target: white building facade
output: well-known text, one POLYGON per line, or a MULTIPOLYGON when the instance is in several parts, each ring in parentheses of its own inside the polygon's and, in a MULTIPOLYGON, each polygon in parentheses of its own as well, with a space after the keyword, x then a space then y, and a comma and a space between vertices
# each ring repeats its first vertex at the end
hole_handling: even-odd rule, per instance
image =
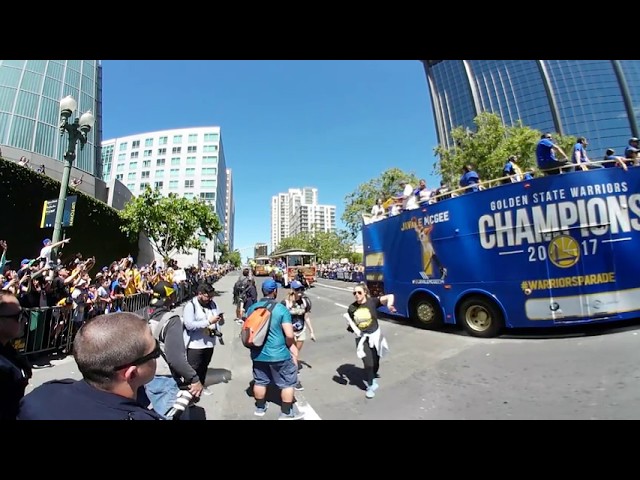
POLYGON ((225 214, 224 237, 224 243, 228 246, 230 251, 234 251, 234 231, 235 209, 235 204, 233 194, 233 185, 232 170, 228 168, 226 170, 226 197, 225 214))
POLYGON ((271 202, 271 251, 275 251, 283 239, 304 232, 331 232, 336 230, 336 206, 318 204, 318 188, 305 187, 300 189, 290 189, 285 193, 279 193, 273 196, 271 202))
POLYGON ((228 198, 227 191, 228 180, 226 164, 220 130, 218 126, 210 126, 150 132, 102 141, 102 161, 103 179, 106 183, 113 179, 119 180, 136 196, 142 193, 147 186, 159 190, 164 196, 172 193, 188 198, 199 198, 207 202, 218 216, 222 229, 215 241, 208 241, 202 250, 174 256, 180 267, 195 265, 203 258, 209 261, 214 260, 214 252, 217 244, 224 242, 227 234, 226 224, 233 225, 233 212, 227 213, 228 198))

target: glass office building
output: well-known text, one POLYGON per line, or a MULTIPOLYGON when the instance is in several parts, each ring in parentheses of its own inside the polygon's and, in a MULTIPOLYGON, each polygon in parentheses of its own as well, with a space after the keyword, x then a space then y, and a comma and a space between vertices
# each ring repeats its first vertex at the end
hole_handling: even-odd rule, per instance
POLYGON ((96 60, 0 60, 0 144, 27 153, 32 153, 62 162, 67 146, 67 137, 60 135, 59 126, 60 121, 59 101, 70 94, 78 103, 78 110, 73 114, 77 117, 91 109, 96 119, 95 126, 89 134, 87 143, 82 151, 78 148, 74 167, 93 176, 100 176, 99 153, 102 131, 102 75, 100 62, 96 60))
POLYGON ((506 125, 514 125, 519 119, 526 126, 542 131, 587 138, 589 142, 588 152, 593 159, 601 159, 607 148, 613 148, 621 155, 631 136, 640 137, 638 127, 640 120, 640 61, 636 60, 423 60, 431 98, 439 144, 447 148, 452 147, 451 130, 460 126, 475 129, 473 120, 480 112, 492 112, 498 114, 506 125))

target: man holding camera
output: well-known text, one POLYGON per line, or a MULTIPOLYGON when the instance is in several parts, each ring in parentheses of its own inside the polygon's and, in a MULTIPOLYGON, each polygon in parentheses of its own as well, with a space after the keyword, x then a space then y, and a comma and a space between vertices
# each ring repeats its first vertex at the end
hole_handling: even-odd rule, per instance
MULTIPOLYGON (((165 281, 160 281, 154 287, 149 310, 149 324, 153 335, 159 342, 164 356, 158 358, 156 373, 153 380, 145 385, 145 391, 155 411, 165 418, 169 418, 171 409, 182 396, 188 391, 188 398, 199 398, 203 390, 203 386, 196 371, 188 362, 184 341, 182 319, 172 308, 175 294, 171 285, 165 281)), ((187 419, 187 415, 183 415, 181 419, 187 419)))
MULTIPOLYGON (((188 336, 187 347, 187 356, 189 363, 197 373, 201 382, 204 386, 208 367, 211 361, 217 339, 224 345, 219 327, 225 323, 222 314, 218 312, 217 305, 213 299, 215 292, 214 286, 201 282, 197 289, 197 295, 183 307, 183 319, 185 330, 188 336)), ((212 394, 205 386, 203 393, 208 396, 212 394)))

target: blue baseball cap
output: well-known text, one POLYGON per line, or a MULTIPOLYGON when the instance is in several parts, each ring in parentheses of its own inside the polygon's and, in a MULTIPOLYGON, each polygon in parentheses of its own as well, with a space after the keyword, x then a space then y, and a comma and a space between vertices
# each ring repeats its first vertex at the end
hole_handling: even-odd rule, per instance
POLYGON ((25 265, 30 263, 30 259, 24 258, 23 260, 22 258, 21 265, 25 265))
POLYGON ((298 289, 303 288, 303 287, 302 283, 296 280, 293 280, 290 285, 291 289, 297 290, 298 289))
POLYGON ((42 243, 46 246, 48 244, 52 243, 51 239, 47 238, 45 238, 42 243))
POLYGON ((268 294, 273 292, 277 290, 278 286, 275 280, 272 279, 268 279, 263 282, 262 287, 262 291, 264 294, 268 294))

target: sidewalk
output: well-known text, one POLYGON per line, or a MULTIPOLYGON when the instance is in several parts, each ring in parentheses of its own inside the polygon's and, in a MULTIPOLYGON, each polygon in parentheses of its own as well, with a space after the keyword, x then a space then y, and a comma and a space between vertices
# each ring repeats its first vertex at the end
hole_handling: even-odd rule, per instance
MULTIPOLYGON (((218 310, 225 313, 225 324, 222 328, 224 336, 225 346, 217 344, 208 372, 206 384, 214 394, 209 396, 203 395, 198 405, 201 415, 193 415, 202 419, 217 419, 222 418, 221 412, 228 389, 227 384, 231 378, 232 353, 231 349, 235 312, 235 307, 232 302, 232 294, 233 286, 237 279, 238 272, 231 272, 214 284, 217 294, 215 300, 218 306, 218 310)), ((82 377, 72 356, 70 355, 59 357, 55 356, 39 359, 34 362, 33 376, 26 390, 27 395, 36 387, 50 380, 69 378, 76 379, 81 379, 82 377), (37 367, 48 362, 52 365, 48 367, 37 367)), ((183 304, 175 309, 178 313, 182 312, 183 304)))

